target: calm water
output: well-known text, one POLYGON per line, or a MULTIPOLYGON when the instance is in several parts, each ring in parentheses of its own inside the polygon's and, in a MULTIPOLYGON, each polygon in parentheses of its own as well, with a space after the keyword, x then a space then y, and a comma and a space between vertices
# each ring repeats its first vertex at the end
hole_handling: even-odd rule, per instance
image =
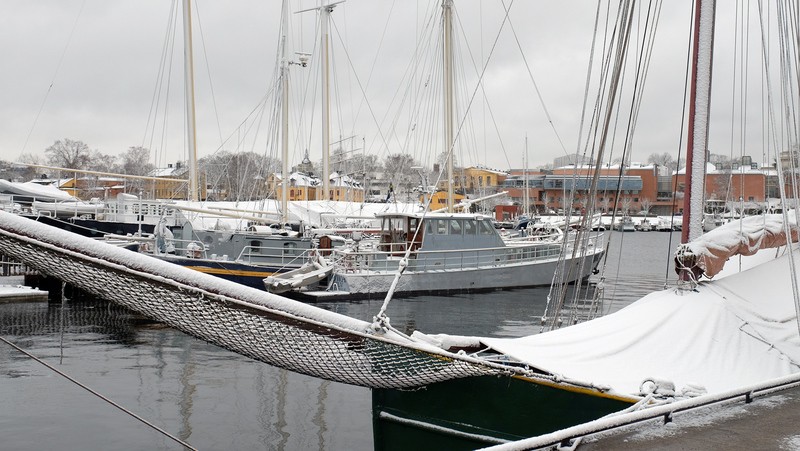
MULTIPOLYGON (((160 428, 202 450, 288 449, 370 450, 372 446, 370 390, 289 373, 212 346, 103 301, 90 299, 43 303, 0 303, 0 336, 13 343, 160 428)), ((182 449, 180 445, 0 341, 0 449, 17 450, 116 450, 182 449)), ((446 297, 396 298, 388 310, 393 324, 401 330, 470 335, 515 337, 539 332, 539 321, 547 303, 548 289, 517 290, 446 297)), ((616 296, 605 308, 612 311, 653 290, 664 286, 671 233, 614 233, 607 261, 605 297, 616 296)), ((325 303, 318 306, 368 321, 379 309, 383 299, 345 303, 325 303)), ((679 239, 673 234, 673 248, 679 239)))

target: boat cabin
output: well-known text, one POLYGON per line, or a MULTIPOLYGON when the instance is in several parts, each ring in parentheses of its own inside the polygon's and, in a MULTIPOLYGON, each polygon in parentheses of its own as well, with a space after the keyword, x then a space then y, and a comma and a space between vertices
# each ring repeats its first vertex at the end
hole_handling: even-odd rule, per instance
POLYGON ((405 213, 378 214, 381 224, 380 241, 377 250, 389 253, 393 256, 402 256, 409 248, 413 251, 427 251, 472 249, 502 247, 503 241, 494 228, 490 217, 481 215, 467 214, 429 213, 425 214, 405 213))

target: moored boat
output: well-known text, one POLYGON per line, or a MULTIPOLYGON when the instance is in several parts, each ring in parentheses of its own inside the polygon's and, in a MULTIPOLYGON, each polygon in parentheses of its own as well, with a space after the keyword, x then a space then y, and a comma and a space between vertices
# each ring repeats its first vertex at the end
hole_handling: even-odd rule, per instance
MULTIPOLYGON (((448 293, 536 286, 549 286, 558 272, 566 274, 566 281, 571 282, 588 277, 596 267, 604 253, 603 234, 594 232, 584 232, 579 240, 574 240, 575 232, 566 236, 556 229, 548 229, 552 233, 543 235, 533 234, 503 239, 488 217, 474 214, 424 213, 386 213, 378 215, 382 225, 379 239, 374 241, 365 240, 355 241, 352 245, 330 250, 326 257, 331 267, 331 273, 324 290, 305 291, 305 295, 330 298, 386 294, 394 283, 396 293, 448 293), (399 270, 399 281, 394 282, 399 270)), ((274 286, 281 276, 276 276, 264 282, 269 287, 274 286)))

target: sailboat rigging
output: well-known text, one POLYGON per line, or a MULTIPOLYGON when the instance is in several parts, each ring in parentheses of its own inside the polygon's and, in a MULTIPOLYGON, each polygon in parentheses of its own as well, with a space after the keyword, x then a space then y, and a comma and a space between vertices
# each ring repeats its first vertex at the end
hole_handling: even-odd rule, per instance
MULTIPOLYGON (((443 448, 482 446, 555 431, 629 408, 638 409, 672 401, 735 391, 750 396, 754 386, 779 377, 800 379, 800 336, 792 319, 800 320, 796 287, 788 288, 784 280, 798 278, 791 259, 798 251, 790 232, 782 254, 757 252, 760 261, 748 260, 743 272, 730 271, 685 287, 652 293, 619 312, 570 327, 520 338, 471 337, 400 332, 385 318, 370 323, 210 277, 34 223, 0 211, 0 252, 44 272, 212 343, 264 362, 316 377, 372 388, 376 447, 413 449, 423 444, 443 448)), ((704 250, 741 237, 728 233, 745 223, 732 225, 683 245, 699 258, 706 258, 704 250)), ((713 25, 714 6, 698 1, 695 27, 713 25)), ((764 216, 761 221, 792 231, 797 229, 785 216, 764 216)), ((625 3, 617 25, 629 32, 633 5, 625 3)), ((403 242, 412 247, 416 240, 405 235, 403 242)), ((712 74, 694 70, 693 79, 712 74)), ((704 108, 693 108, 693 115, 704 115, 704 108)))

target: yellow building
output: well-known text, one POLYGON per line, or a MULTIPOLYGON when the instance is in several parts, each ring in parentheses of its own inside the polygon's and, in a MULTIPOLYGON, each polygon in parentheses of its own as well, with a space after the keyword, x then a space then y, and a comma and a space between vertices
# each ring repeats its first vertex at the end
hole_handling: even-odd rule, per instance
MULTIPOLYGON (((321 194, 321 181, 315 177, 298 172, 294 172, 289 176, 290 184, 289 182, 288 201, 295 201, 317 200, 319 194, 321 194)), ((280 174, 269 174, 267 184, 270 193, 275 193, 275 199, 282 199, 282 186, 280 174)))
MULTIPOLYGON (((447 207, 447 203, 448 193, 446 190, 438 190, 431 195, 430 206, 429 210, 435 210, 447 207)), ((453 199, 454 205, 460 202, 465 199, 465 196, 462 194, 454 192, 453 199)), ((419 201, 423 202, 422 196, 419 201)))
MULTIPOLYGON (((186 180, 188 176, 188 169, 179 163, 174 166, 170 164, 165 168, 156 169, 149 174, 149 176, 158 178, 158 180, 149 180, 144 183, 144 194, 152 196, 155 199, 188 199, 188 183, 186 180)), ((200 172, 198 175, 199 180, 198 187, 198 195, 200 200, 205 200, 207 197, 207 187, 205 173, 200 172)))
POLYGON ((468 192, 475 193, 485 189, 496 189, 502 186, 509 173, 480 166, 466 168, 463 170, 464 176, 464 185, 468 192))
MULTIPOLYGON (((322 182, 319 178, 294 171, 290 176, 288 200, 293 201, 316 200, 324 200, 322 182)), ((341 201, 364 202, 364 189, 361 183, 345 175, 340 175, 334 172, 330 177, 329 192, 326 200, 341 201)), ((275 193, 275 199, 281 199, 283 186, 282 188, 281 178, 279 174, 271 174, 268 179, 268 184, 270 191, 275 193)))

